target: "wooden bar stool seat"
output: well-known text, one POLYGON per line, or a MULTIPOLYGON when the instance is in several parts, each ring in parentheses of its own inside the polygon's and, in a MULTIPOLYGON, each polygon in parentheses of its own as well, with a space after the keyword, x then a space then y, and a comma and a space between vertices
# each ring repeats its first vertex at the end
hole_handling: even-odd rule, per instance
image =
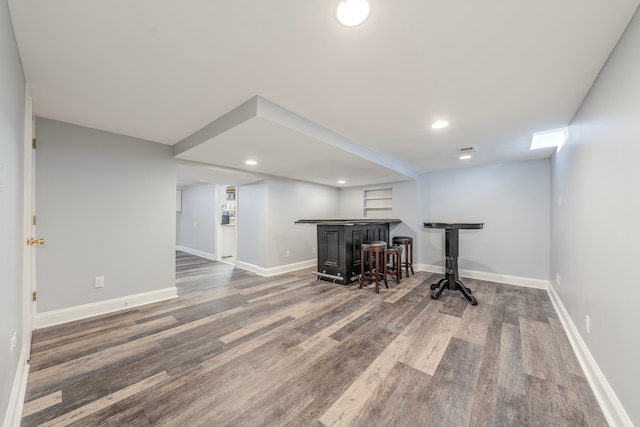
POLYGON ((370 283, 375 280, 375 292, 379 294, 379 281, 383 281, 386 287, 388 289, 386 260, 387 256, 387 243, 384 241, 372 241, 362 243, 361 248, 361 254, 360 261, 361 269, 359 289, 363 287, 366 281, 370 283), (365 264, 368 264, 368 268, 365 268, 365 264))
POLYGON ((402 245, 404 248, 404 259, 401 263, 401 268, 404 267, 406 272, 406 277, 409 277, 409 269, 411 272, 411 274, 415 274, 413 267, 413 238, 408 236, 395 236, 392 240, 392 245, 402 245))

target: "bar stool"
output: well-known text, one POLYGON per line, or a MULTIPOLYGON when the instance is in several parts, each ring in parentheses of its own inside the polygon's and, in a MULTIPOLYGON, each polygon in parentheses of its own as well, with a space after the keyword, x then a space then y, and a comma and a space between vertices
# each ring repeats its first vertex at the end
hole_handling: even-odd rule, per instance
POLYGON ((413 238, 408 236, 395 236, 392 240, 393 245, 403 245, 405 254, 404 261, 401 261, 401 269, 403 266, 406 270, 406 277, 410 276, 409 275, 409 268, 414 275, 413 262, 413 238))
POLYGON ((398 246, 390 246, 387 250, 388 261, 387 268, 387 274, 396 276, 396 282, 399 284, 402 278, 402 270, 401 261, 402 247, 398 246))
POLYGON ((385 285, 388 289, 386 261, 387 253, 387 243, 384 241, 371 241, 362 243, 361 246, 360 262, 361 266, 360 282, 359 289, 363 289, 362 288, 366 279, 370 283, 375 279, 375 292, 379 294, 379 281, 384 281, 385 285), (365 271, 365 254, 368 254, 369 258, 369 267, 367 271, 365 271))

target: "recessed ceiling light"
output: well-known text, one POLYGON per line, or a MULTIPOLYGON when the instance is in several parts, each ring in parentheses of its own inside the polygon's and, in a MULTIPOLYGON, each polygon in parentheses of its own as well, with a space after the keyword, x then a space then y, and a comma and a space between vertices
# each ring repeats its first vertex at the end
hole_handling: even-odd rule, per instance
POLYGON ((257 161, 253 160, 248 160, 244 162, 248 165, 257 165, 257 161))
POLYGON ((464 160, 470 159, 473 157, 470 155, 461 155, 459 158, 459 159, 464 160))
POLYGON ((557 147, 559 152, 568 137, 568 127, 563 127, 534 133, 531 141, 530 150, 552 147, 557 147))
POLYGON ((345 180, 342 180, 338 181, 338 184, 346 184, 346 181, 345 180))
POLYGON ((446 127, 450 124, 446 121, 442 120, 438 120, 431 125, 432 129, 441 129, 446 127))
POLYGON ((352 27, 362 24, 367 18, 370 11, 370 7, 367 0, 342 0, 338 5, 336 13, 337 18, 340 23, 348 27, 352 27))

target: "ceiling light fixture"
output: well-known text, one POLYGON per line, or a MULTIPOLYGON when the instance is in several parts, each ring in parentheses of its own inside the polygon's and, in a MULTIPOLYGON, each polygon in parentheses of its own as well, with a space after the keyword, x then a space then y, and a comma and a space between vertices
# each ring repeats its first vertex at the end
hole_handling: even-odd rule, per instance
POLYGON ((431 125, 432 129, 441 129, 446 127, 450 124, 446 121, 442 120, 438 120, 431 125))
POLYGON ((338 181, 338 184, 346 184, 346 181, 345 180, 342 180, 338 181))
POLYGON ((473 157, 470 155, 462 155, 458 158, 461 160, 465 160, 470 159, 473 157))
POLYGON ((341 0, 337 7, 336 15, 339 22, 343 25, 349 27, 353 27, 362 24, 368 17, 370 10, 369 4, 367 0, 341 0))
POLYGON ((248 160, 244 162, 248 165, 257 165, 257 161, 253 160, 248 160))

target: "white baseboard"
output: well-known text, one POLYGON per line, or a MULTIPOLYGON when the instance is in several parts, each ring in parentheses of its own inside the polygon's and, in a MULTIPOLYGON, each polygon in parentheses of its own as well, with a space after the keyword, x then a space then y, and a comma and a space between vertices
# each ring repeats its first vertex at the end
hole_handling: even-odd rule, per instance
POLYGON ((27 356, 27 349, 23 347, 14 380, 9 401, 9 405, 4 419, 3 426, 8 427, 16 427, 20 426, 22 415, 26 390, 29 368, 26 358, 27 356))
MULTIPOLYGON (((494 282, 546 290, 551 285, 549 280, 535 279, 526 277, 505 275, 501 274, 470 270, 459 269, 460 276, 474 279, 494 282)), ((418 270, 441 274, 444 274, 444 267, 439 265, 417 264, 418 270)))
POLYGON ((562 324, 580 364, 600 406, 610 426, 616 426, 633 427, 633 424, 590 352, 579 333, 574 323, 568 313, 559 296, 553 286, 548 286, 548 293, 562 324))
POLYGON ((176 247, 176 251, 177 250, 191 254, 197 256, 207 259, 215 261, 217 260, 216 255, 211 253, 206 252, 179 245, 177 246, 176 247))
POLYGON ((36 329, 91 317, 118 311, 142 305, 165 300, 177 297, 177 289, 173 287, 132 295, 68 308, 41 313, 36 314, 35 325, 36 329))
POLYGON ((244 269, 255 273, 261 276, 271 276, 275 275, 294 271, 306 268, 313 267, 317 265, 317 260, 313 259, 296 263, 284 265, 276 267, 268 268, 264 268, 251 264, 240 261, 236 261, 236 267, 244 269))

